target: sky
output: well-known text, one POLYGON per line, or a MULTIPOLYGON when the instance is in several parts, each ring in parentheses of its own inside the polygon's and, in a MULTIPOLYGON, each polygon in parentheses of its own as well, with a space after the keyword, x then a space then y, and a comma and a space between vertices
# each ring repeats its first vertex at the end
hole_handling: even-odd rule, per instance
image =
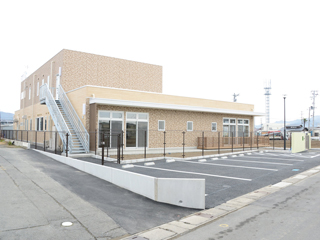
MULTIPOLYGON (((75 1, 61 0, 21 1, 0 1, 0 64, 1 68, 0 91, 0 111, 15 113, 19 108, 21 78, 28 65, 27 74, 31 74, 62 49, 68 49, 163 66, 163 93, 167 94, 226 101, 233 101, 233 93, 239 94, 237 102, 254 104, 255 112, 265 112, 265 82, 271 80, 270 113, 270 123, 284 119, 284 102, 283 95, 286 94, 286 120, 293 120, 308 117, 312 90, 319 90, 320 67, 320 1, 271 0, 267 1, 254 0, 192 1, 165 0, 159 1, 121 0, 113 1, 105 0, 75 1)), ((256 118, 255 124, 265 123, 265 118, 256 118)), ((315 101, 316 107, 320 105, 320 95, 315 101)), ((320 107, 316 109, 315 115, 320 115, 320 107)))

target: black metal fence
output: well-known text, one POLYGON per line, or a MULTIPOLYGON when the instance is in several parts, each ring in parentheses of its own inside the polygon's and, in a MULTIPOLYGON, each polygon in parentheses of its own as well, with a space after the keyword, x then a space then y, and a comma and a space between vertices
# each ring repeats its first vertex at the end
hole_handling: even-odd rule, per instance
MULTIPOLYGON (((122 160, 143 158, 164 157, 189 157, 210 155, 256 149, 270 146, 270 136, 259 136, 254 132, 228 132, 196 131, 170 130, 165 131, 151 130, 130 130, 124 131, 120 130, 116 131, 97 131, 89 132, 90 138, 90 151, 96 155, 101 155, 117 159, 118 163, 122 160)), ((0 134, 4 138, 30 143, 31 148, 47 151, 57 154, 64 152, 68 155, 69 146, 63 146, 60 136, 63 135, 68 138, 67 133, 63 132, 16 130, 2 130, 0 134)))

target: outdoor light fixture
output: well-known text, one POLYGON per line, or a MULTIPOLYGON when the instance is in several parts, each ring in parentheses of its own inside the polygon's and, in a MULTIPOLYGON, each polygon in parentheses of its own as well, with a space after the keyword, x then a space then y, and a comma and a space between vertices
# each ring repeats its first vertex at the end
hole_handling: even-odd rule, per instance
POLYGON ((286 94, 283 95, 284 101, 284 150, 286 150, 286 119, 285 104, 286 94))

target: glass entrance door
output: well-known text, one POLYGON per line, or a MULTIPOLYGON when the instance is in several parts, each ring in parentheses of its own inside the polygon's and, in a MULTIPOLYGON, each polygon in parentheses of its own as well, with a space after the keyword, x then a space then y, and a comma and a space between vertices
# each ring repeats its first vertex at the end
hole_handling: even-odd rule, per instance
POLYGON ((100 131, 99 138, 99 144, 100 146, 103 139, 106 145, 109 143, 109 147, 112 148, 116 148, 117 146, 118 136, 122 134, 122 121, 106 120, 99 120, 99 133, 100 131))

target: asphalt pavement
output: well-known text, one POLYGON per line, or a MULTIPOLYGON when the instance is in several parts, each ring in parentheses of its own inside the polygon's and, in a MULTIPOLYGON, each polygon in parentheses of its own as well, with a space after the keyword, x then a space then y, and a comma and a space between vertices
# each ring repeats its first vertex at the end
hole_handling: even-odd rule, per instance
MULTIPOLYGON (((118 239, 122 238, 133 239, 141 232, 145 239, 167 239, 171 236, 183 239, 316 239, 320 232, 315 227, 320 224, 317 216, 320 212, 317 202, 320 178, 318 174, 275 192, 263 189, 268 195, 248 205, 203 224, 194 223, 194 214, 201 214, 201 217, 211 215, 206 213, 198 213, 198 210, 183 208, 155 202, 49 158, 36 151, 0 145, 0 239, 118 239), (164 226, 165 234, 171 233, 163 238, 159 231, 158 225, 164 226), (62 222, 72 222, 72 227, 63 227, 62 222), (307 237, 308 230, 311 238, 301 238, 307 237), (174 233, 169 228, 179 231, 174 233), (189 223, 186 219, 193 219, 189 223)), ((227 209, 219 210, 220 205, 249 192, 270 185, 319 165, 320 151, 316 150, 300 154, 276 153, 263 153, 216 159, 208 158, 201 162, 197 159, 167 163, 164 159, 157 162, 150 167, 140 163, 126 170, 159 177, 190 177, 206 179, 206 200, 207 212, 227 212, 227 209), (218 209, 208 209, 213 207, 218 209)), ((119 164, 105 163, 112 167, 123 168, 119 164)), ((102 163, 90 158, 84 160, 102 163)))
POLYGON ((297 183, 287 187, 279 191, 262 198, 239 210, 224 216, 216 220, 193 231, 174 239, 189 240, 199 239, 204 240, 253 240, 257 239, 266 240, 316 240, 320 239, 320 217, 319 219, 320 209, 319 201, 320 197, 320 174, 318 173, 297 183))

